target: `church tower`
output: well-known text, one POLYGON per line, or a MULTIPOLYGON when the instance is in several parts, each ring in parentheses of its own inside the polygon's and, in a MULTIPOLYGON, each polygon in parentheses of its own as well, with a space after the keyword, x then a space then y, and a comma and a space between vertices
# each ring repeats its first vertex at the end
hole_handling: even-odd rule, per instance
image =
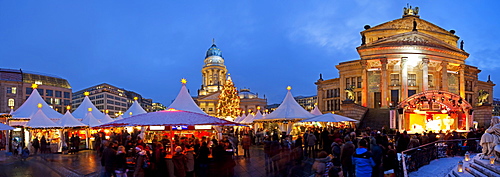
POLYGON ((198 90, 198 95, 207 95, 210 93, 216 92, 222 89, 222 86, 225 84, 227 71, 226 67, 224 64, 224 59, 222 56, 222 52, 216 45, 214 39, 212 46, 207 50, 205 59, 204 60, 204 65, 202 69, 202 84, 200 90, 198 90))

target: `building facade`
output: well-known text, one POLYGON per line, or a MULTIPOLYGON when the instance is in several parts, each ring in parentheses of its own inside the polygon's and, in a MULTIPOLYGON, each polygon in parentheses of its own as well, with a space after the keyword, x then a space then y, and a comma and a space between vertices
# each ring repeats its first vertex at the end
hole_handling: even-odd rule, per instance
MULTIPOLYGON (((202 69, 202 83, 201 87, 198 91, 198 96, 194 99, 198 105, 203 111, 212 116, 215 116, 217 112, 217 105, 220 93, 224 84, 226 83, 227 75, 228 71, 224 63, 224 59, 222 55, 222 51, 213 43, 211 47, 207 50, 202 69)), ((267 99, 263 98, 259 98, 257 94, 251 93, 249 89, 242 89, 239 94, 240 98, 240 108, 246 112, 251 111, 255 112, 258 107, 264 108, 267 104, 267 99)))
POLYGON ((85 97, 84 93, 89 91, 89 98, 99 111, 104 112, 107 110, 110 116, 115 117, 121 115, 131 106, 134 101, 134 97, 137 97, 138 102, 144 110, 148 112, 152 112, 152 99, 146 99, 136 92, 128 91, 122 88, 117 87, 109 84, 104 83, 98 85, 87 88, 73 93, 72 106, 72 111, 76 110, 81 103, 85 97))
POLYGON ((314 109, 314 108, 317 104, 317 97, 316 95, 314 96, 298 96, 294 97, 294 98, 300 106, 302 106, 305 110, 310 111, 314 109))
POLYGON ((472 113, 474 108, 493 101, 492 96, 494 85, 492 81, 478 81, 478 75, 481 71, 476 66, 467 65, 465 61, 470 55, 463 49, 463 42, 459 42, 454 30, 446 30, 419 17, 418 10, 410 7, 405 10, 402 18, 394 20, 372 27, 366 25, 365 30, 361 32, 361 45, 356 48, 361 59, 339 63, 336 67, 339 73, 339 78, 324 80, 320 78, 316 83, 318 91, 318 101, 320 110, 324 112, 342 110, 341 100, 349 100, 359 105, 369 108, 395 108, 401 117, 396 117, 398 128, 407 130, 418 129, 436 129, 432 121, 451 122, 449 127, 441 123, 441 129, 453 129, 464 130, 469 128, 472 124, 472 113))
POLYGON ((7 69, 0 68, 0 93, 0 113, 9 113, 13 109, 15 110, 20 107, 29 96, 33 90, 32 88, 32 84, 37 84, 38 91, 47 104, 60 113, 64 113, 66 110, 66 106, 71 104, 72 90, 68 81, 60 77, 19 70, 7 69))

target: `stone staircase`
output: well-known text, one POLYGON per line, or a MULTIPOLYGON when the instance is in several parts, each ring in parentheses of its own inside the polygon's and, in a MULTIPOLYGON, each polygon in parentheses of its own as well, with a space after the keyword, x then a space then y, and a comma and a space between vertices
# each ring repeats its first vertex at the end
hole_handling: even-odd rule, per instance
POLYGON ((467 162, 463 161, 464 162, 463 166, 464 170, 464 172, 460 173, 457 171, 458 165, 449 173, 448 173, 447 177, 499 177, 500 175, 500 164, 497 160, 494 165, 491 165, 487 159, 481 159, 478 154, 477 156, 472 157, 471 161, 467 162))
POLYGON ((390 122, 390 111, 389 109, 375 108, 369 108, 367 112, 363 118, 360 123, 359 128, 363 128, 370 127, 371 129, 375 129, 380 130, 384 126, 389 127, 390 122))

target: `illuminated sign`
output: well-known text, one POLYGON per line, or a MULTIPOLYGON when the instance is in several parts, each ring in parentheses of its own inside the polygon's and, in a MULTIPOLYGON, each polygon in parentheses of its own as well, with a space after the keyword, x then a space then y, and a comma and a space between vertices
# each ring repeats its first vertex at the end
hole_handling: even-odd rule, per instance
POLYGON ((188 126, 183 125, 181 126, 172 126, 172 130, 187 130, 188 128, 188 126))
POLYGON ((165 126, 149 126, 149 130, 165 130, 165 126))
POLYGON ((210 125, 195 125, 195 129, 198 130, 208 130, 212 129, 212 126, 210 125))

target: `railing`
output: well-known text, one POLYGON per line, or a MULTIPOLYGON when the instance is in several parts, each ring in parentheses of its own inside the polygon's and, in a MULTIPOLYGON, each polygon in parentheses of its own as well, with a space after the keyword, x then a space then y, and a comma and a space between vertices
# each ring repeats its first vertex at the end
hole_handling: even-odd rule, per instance
MULTIPOLYGON (((473 149, 466 149, 471 146, 464 146, 466 141, 473 141, 480 140, 477 138, 473 138, 471 139, 466 139, 444 140, 436 141, 431 143, 425 144, 418 147, 406 150, 401 152, 399 164, 400 167, 397 173, 397 176, 401 176, 408 177, 408 172, 417 171, 421 167, 430 163, 432 160, 441 158, 446 157, 449 155, 461 155, 465 153, 465 151, 477 151, 477 146, 472 147, 473 149)), ((478 144, 477 142, 474 144, 478 144)))

